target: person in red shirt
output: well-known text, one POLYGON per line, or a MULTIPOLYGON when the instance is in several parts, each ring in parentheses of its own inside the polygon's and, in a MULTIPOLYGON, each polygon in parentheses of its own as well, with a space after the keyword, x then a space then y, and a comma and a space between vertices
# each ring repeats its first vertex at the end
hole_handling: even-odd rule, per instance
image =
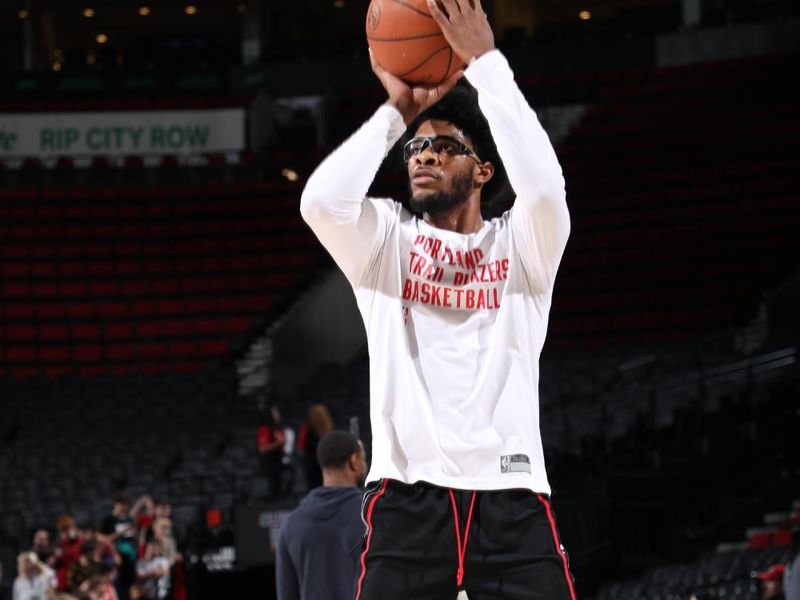
POLYGON ((68 514, 63 514, 57 518, 56 526, 58 533, 58 541, 53 553, 55 560, 54 565, 56 570, 57 580, 57 589, 60 591, 66 591, 68 587, 67 575, 70 568, 79 558, 82 544, 85 540, 81 535, 74 518, 68 514))
POLYGON ((286 439, 279 409, 273 406, 258 429, 257 436, 257 449, 260 457, 262 471, 268 480, 269 484, 269 498, 277 498, 282 497, 284 492, 282 482, 284 447, 286 439))

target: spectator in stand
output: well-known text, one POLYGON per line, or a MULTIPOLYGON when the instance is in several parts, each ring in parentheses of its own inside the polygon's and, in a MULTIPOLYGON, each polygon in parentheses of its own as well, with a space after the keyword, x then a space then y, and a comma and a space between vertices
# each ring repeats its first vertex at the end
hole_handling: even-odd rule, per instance
POLYGON ((139 533, 138 539, 140 559, 144 557, 146 543, 154 538, 154 534, 153 527, 155 522, 161 519, 165 519, 169 520, 171 516, 172 508, 168 501, 162 497, 157 497, 153 499, 149 496, 143 496, 141 499, 144 510, 139 510, 135 515, 132 508, 132 516, 136 516, 139 533))
POLYGON ((33 538, 33 544, 31 549, 37 556, 40 562, 46 569, 48 575, 51 579, 51 587, 56 590, 58 583, 55 567, 56 557, 52 544, 51 544, 49 531, 45 529, 39 529, 35 531, 33 538))
POLYGON ((93 558, 96 563, 104 567, 108 567, 109 570, 114 571, 112 579, 116 577, 116 570, 121 563, 122 559, 114 544, 105 536, 99 533, 93 525, 83 528, 83 538, 87 541, 95 541, 96 547, 93 558))
POLYGON ((298 434, 297 449, 302 452, 305 473, 308 491, 322 484, 322 471, 316 456, 316 450, 320 439, 326 434, 333 430, 333 422, 328 408, 323 404, 310 405, 307 412, 307 419, 301 426, 298 434))
POLYGON ((351 600, 353 596, 358 549, 364 533, 364 525, 361 519, 362 488, 367 472, 366 458, 363 446, 351 433, 334 430, 323 437, 317 448, 317 456, 323 472, 323 486, 312 490, 285 522, 279 533, 277 548, 276 569, 277 600, 351 600))
POLYGON ((99 565, 95 560, 95 555, 97 548, 97 543, 93 540, 87 540, 82 544, 79 557, 70 567, 67 574, 67 587, 70 593, 78 593, 82 584, 91 577, 99 573, 99 565))
POLYGON ((37 556, 42 563, 46 564, 52 568, 55 562, 54 549, 50 537, 50 532, 46 529, 42 528, 36 530, 33 537, 33 544, 31 550, 37 554, 37 556))
POLYGON ((164 556, 161 544, 154 540, 147 543, 144 559, 139 561, 136 568, 137 582, 132 598, 152 600, 161 600, 168 597, 170 589, 170 561, 164 556))
POLYGON ((79 559, 81 547, 84 541, 73 517, 68 514, 63 514, 57 518, 56 526, 59 538, 58 542, 54 550, 54 566, 56 570, 57 582, 57 589, 60 591, 67 591, 67 574, 71 565, 79 559))
POLYGON ((783 584, 783 579, 786 565, 778 563, 773 565, 766 570, 755 575, 756 578, 760 580, 763 600, 785 600, 783 584))
POLYGON ((29 551, 19 554, 17 561, 17 565, 18 575, 14 582, 12 596, 14 600, 46 600, 49 596, 52 590, 51 579, 44 564, 40 562, 37 556, 34 552, 29 551))
POLYGON ((113 570, 101 564, 99 573, 92 576, 82 583, 78 597, 81 600, 119 600, 114 585, 112 584, 113 574, 113 570))
POLYGON ((150 533, 149 530, 155 518, 155 505, 153 499, 148 495, 141 495, 131 508, 128 514, 135 520, 138 533, 138 554, 137 558, 141 559, 144 554, 145 545, 150 533))
POLYGON ((283 496, 283 468, 284 446, 286 439, 279 409, 273 405, 259 428, 257 434, 257 449, 260 457, 262 470, 269 483, 269 494, 271 498, 278 498, 283 496))
POLYGON ((138 556, 136 523, 129 513, 130 503, 130 496, 124 490, 114 493, 111 513, 102 520, 100 531, 112 541, 122 560, 119 566, 118 573, 115 583, 117 594, 121 600, 128 600, 130 586, 135 582, 135 567, 138 556))
POLYGON ((173 536, 172 520, 168 518, 159 518, 152 524, 152 541, 156 542, 160 545, 163 555, 169 562, 170 566, 174 565, 179 558, 176 542, 173 536))

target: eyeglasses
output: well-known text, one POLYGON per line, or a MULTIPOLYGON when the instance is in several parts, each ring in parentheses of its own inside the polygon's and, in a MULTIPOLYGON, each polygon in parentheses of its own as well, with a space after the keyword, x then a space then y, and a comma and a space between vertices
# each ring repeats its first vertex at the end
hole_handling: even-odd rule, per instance
POLYGON ((403 158, 406 163, 420 154, 426 147, 430 147, 432 152, 438 155, 453 156, 460 155, 464 155, 468 156, 480 164, 482 162, 475 152, 455 137, 443 135, 442 136, 426 137, 417 137, 413 138, 406 143, 403 149, 403 158))

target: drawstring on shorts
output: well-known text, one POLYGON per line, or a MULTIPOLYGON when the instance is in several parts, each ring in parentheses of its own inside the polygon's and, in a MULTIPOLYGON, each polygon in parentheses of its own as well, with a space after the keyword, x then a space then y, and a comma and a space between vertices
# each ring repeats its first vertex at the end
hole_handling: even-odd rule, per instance
POLYGON ((462 546, 461 539, 461 534, 459 524, 458 512, 456 506, 455 495, 452 489, 449 489, 450 498, 453 510, 454 520, 458 550, 457 586, 460 588, 462 584, 464 575, 464 569, 463 567, 473 510, 476 495, 476 491, 473 491, 470 504, 468 515, 464 532, 464 540, 462 546))

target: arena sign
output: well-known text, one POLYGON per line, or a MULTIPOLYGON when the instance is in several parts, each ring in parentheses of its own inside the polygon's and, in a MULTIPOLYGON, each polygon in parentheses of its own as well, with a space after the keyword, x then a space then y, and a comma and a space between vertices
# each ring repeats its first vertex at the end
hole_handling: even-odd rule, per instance
POLYGON ((100 155, 109 156, 132 155, 182 155, 213 152, 235 152, 245 148, 245 109, 227 109, 180 111, 103 112, 15 114, 0 113, 0 158, 38 156, 43 158, 69 156, 74 157, 100 155))

